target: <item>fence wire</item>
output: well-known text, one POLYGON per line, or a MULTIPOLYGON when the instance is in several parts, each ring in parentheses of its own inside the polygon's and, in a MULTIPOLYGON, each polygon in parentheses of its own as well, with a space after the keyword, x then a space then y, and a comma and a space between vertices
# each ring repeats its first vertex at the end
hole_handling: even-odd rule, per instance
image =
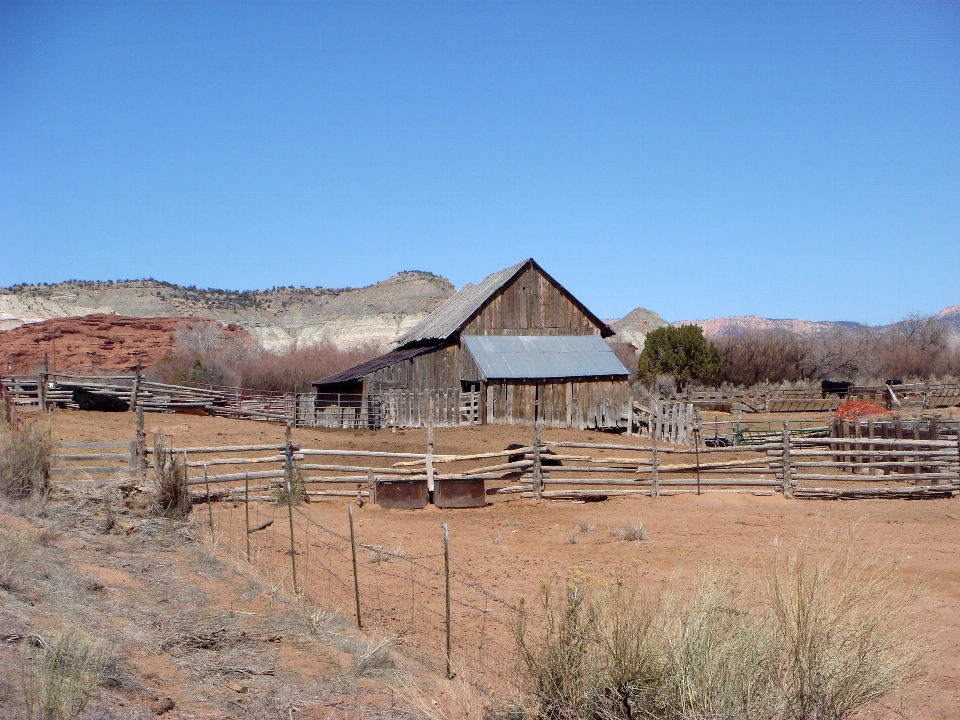
MULTIPOLYGON (((356 542, 360 624, 364 632, 376 638, 389 637, 403 654, 441 673, 446 668, 446 636, 447 630, 444 552, 410 555, 400 549, 356 542)), ((455 537, 450 548, 450 663, 453 670, 481 691, 504 690, 515 676, 516 656, 513 644, 513 621, 518 608, 489 590, 456 559, 455 537)), ((297 572, 297 594, 306 602, 356 621, 357 600, 347 513, 345 511, 342 531, 321 524, 297 506, 292 512, 297 572)), ((290 557, 290 524, 287 506, 272 503, 250 502, 250 528, 270 522, 265 528, 250 534, 251 559, 274 586, 292 590, 293 581, 290 557)), ((246 554, 246 524, 243 504, 225 503, 215 515, 216 532, 242 555, 246 554)))

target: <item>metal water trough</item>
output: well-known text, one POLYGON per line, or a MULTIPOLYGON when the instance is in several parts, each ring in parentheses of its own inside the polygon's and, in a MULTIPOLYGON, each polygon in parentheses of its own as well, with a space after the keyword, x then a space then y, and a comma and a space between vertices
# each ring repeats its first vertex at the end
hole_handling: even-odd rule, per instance
POLYGON ((434 478, 434 504, 441 508, 461 508, 484 507, 486 503, 485 484, 482 479, 464 478, 460 479, 442 478, 434 478))
POLYGON ((419 479, 378 479, 375 483, 376 503, 382 507, 392 509, 423 509, 428 503, 428 490, 426 478, 419 479))

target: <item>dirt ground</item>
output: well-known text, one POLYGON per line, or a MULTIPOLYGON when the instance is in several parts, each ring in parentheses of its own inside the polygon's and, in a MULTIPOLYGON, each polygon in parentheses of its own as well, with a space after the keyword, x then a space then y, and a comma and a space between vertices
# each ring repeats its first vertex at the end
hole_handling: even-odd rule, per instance
MULTIPOLYGON (((922 600, 927 626, 937 628, 937 646, 930 675, 903 698, 889 701, 909 718, 953 718, 960 702, 960 499, 826 501, 715 493, 651 498, 636 495, 596 503, 536 502, 514 496, 493 496, 485 509, 389 511, 368 503, 353 508, 358 543, 399 550, 403 556, 434 566, 442 551, 442 524, 448 524, 455 576, 476 579, 492 595, 514 604, 519 597, 535 598, 542 578, 575 565, 598 577, 613 569, 634 575, 654 589, 671 577, 688 578, 701 562, 746 568, 747 576, 759 582, 776 542, 791 544, 803 536, 819 540, 854 529, 858 548, 901 560, 904 583, 919 575, 929 579, 929 590, 922 600), (609 531, 640 520, 649 534, 645 541, 628 543, 609 531)), ((230 615, 230 611, 273 614, 279 595, 264 588, 253 594, 248 580, 236 571, 242 536, 241 506, 221 502, 213 505, 220 543, 198 559, 200 545, 158 552, 143 531, 94 540, 69 539, 57 544, 60 562, 76 573, 101 577, 108 596, 122 597, 128 614, 99 627, 119 638, 131 632, 154 634, 130 660, 143 694, 180 691, 186 718, 194 701, 232 717, 225 706, 204 698, 223 693, 220 675, 191 670, 173 653, 161 651, 163 632, 149 629, 149 610, 140 611, 140 598, 162 604, 176 597, 188 598, 181 614, 206 627, 240 628, 255 615, 230 615), (168 586, 154 574, 160 557, 171 564, 168 586), (216 570, 197 570, 197 563, 215 564, 216 570), (143 680, 148 673, 164 679, 160 683, 143 680)), ((282 425, 178 415, 147 415, 147 432, 158 428, 176 445, 215 445, 283 442, 282 425)), ((346 537, 348 498, 326 498, 304 505, 297 516, 297 555, 302 582, 323 600, 323 551, 306 533, 321 526, 346 537)), ((295 661, 282 687, 298 687, 299 697, 320 696, 336 683, 349 665, 349 651, 320 647, 331 638, 305 631, 302 618, 291 634, 310 647, 311 662, 295 661)), ((306 447, 424 452, 426 431, 350 431, 295 429, 294 440, 306 447)), ((52 430, 62 441, 130 440, 133 436, 133 415, 54 411, 52 430)), ((532 431, 526 427, 484 427, 436 430, 436 453, 499 451, 512 442, 530 443, 532 431)), ((255 503, 255 518, 275 518, 269 531, 257 535, 257 552, 267 576, 274 580, 289 559, 284 513, 268 503, 255 503)), ((391 707, 382 691, 361 677, 333 699, 350 696, 356 707, 391 707), (358 687, 377 699, 365 701, 358 687)), ((246 646, 247 664, 283 666, 284 640, 278 648, 246 646)), ((481 632, 509 646, 503 624, 509 611, 493 602, 481 610, 495 620, 481 632)), ((545 439, 595 442, 611 437, 565 430, 544 431, 545 439)), ((385 593, 390 589, 389 566, 399 575, 402 561, 383 566, 383 573, 362 557, 365 574, 375 573, 385 593)), ((338 595, 338 622, 352 619, 349 588, 338 595)), ((202 534, 206 509, 195 507, 193 533, 202 534)), ((3 624, 13 627, 18 610, 4 605, 3 624)), ((9 674, 11 650, 0 649, 4 672, 9 674)), ((273 680, 248 676, 249 685, 273 680)), ((283 604, 285 617, 297 614, 283 604)), ((256 633, 272 632, 261 624, 256 633)))

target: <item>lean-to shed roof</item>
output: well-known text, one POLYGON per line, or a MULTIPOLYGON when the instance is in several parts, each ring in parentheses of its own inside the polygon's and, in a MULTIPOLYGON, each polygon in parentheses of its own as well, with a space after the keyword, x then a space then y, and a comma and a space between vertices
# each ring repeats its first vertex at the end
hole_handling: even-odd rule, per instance
POLYGON ((483 307, 485 303, 531 264, 547 278, 601 329, 601 337, 609 337, 615 333, 538 265, 534 259, 530 258, 515 265, 490 274, 476 286, 468 282, 459 292, 445 302, 416 326, 399 338, 397 342, 400 347, 413 343, 446 340, 459 331, 483 307))
POLYGON ((597 377, 627 377, 628 371, 609 346, 598 335, 574 336, 465 336, 461 340, 486 379, 547 379, 597 377))
POLYGON ((377 371, 429 351, 434 347, 432 345, 412 348, 398 349, 376 357, 318 381, 311 384, 319 389, 323 386, 350 382, 358 380, 377 371))

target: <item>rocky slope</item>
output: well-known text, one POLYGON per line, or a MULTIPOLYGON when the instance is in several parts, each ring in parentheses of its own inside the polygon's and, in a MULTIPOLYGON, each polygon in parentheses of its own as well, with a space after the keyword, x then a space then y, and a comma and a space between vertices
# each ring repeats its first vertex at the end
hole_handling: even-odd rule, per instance
POLYGON ((642 351, 647 333, 654 329, 668 325, 667 321, 655 312, 644 308, 638 307, 619 320, 607 322, 617 333, 616 339, 634 345, 638 351, 642 351))
MULTIPOLYGON (((209 323, 205 318, 136 318, 105 314, 91 314, 81 317, 59 318, 21 325, 15 329, 0 333, 0 374, 31 374, 43 368, 45 357, 50 371, 100 374, 105 371, 130 372, 140 359, 143 368, 149 368, 174 349, 174 330, 183 324, 209 323)), ((222 331, 228 338, 245 336, 244 330, 231 322, 222 331)))
POLYGON ((241 325, 268 350, 282 350, 293 343, 308 344, 327 339, 342 347, 349 347, 372 341, 386 345, 416 324, 454 292, 453 285, 444 278, 423 272, 402 272, 382 282, 360 289, 292 288, 242 292, 184 287, 153 280, 109 282, 67 282, 54 285, 22 285, 0 290, 0 330, 9 330, 25 324, 56 318, 83 316, 98 313, 144 318, 165 317, 204 317, 241 325))

